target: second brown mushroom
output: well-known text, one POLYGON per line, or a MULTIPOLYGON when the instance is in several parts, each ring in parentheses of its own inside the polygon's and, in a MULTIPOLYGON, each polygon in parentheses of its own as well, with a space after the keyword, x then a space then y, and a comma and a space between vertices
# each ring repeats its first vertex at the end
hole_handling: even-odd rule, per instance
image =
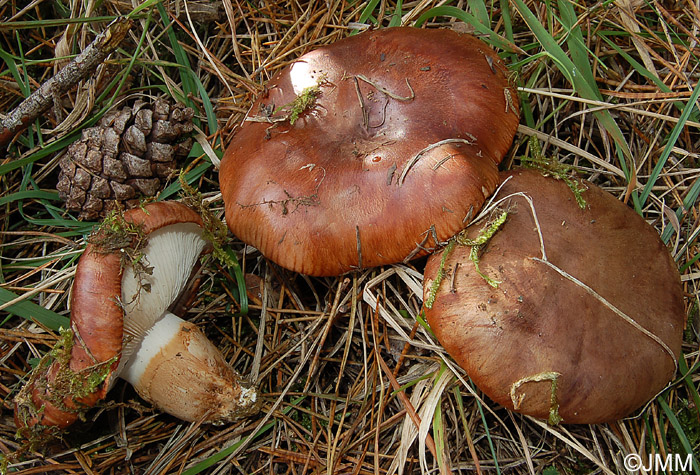
POLYGON ((505 182, 495 198, 500 205, 490 225, 473 226, 455 238, 450 247, 430 257, 425 270, 424 305, 427 319, 440 343, 485 394, 505 407, 552 422, 595 423, 610 421, 628 416, 661 391, 674 375, 681 347, 685 316, 682 288, 677 267, 654 228, 610 194, 587 182, 557 180, 530 169, 504 173, 505 182))

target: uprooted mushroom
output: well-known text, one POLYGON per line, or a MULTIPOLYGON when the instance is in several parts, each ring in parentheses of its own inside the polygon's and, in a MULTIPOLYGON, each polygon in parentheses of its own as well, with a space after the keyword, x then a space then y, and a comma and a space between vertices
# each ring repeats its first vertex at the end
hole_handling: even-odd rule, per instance
POLYGON ((256 390, 245 382, 226 361, 219 351, 196 326, 170 313, 169 309, 184 290, 191 274, 208 245, 203 235, 203 223, 198 213, 179 202, 155 202, 109 219, 91 239, 78 264, 71 297, 70 330, 65 332, 59 344, 43 358, 15 400, 15 419, 20 432, 32 431, 38 433, 68 427, 104 397, 119 376, 131 383, 139 394, 158 408, 184 420, 215 422, 233 420, 257 408, 256 390))
POLYGON ((234 135, 220 166, 220 184, 226 208, 227 224, 238 238, 260 250, 267 258, 293 271, 314 275, 337 275, 359 268, 395 263, 421 255, 459 230, 472 219, 499 182, 497 166, 509 148, 519 121, 518 103, 503 64, 489 46, 474 37, 449 30, 398 27, 364 32, 303 55, 271 79, 234 135))
POLYGON ((638 215, 608 193, 590 183, 575 180, 568 183, 529 169, 505 173, 505 182, 494 199, 498 206, 488 219, 456 236, 443 251, 430 257, 425 270, 424 303, 426 317, 440 343, 485 394, 502 405, 528 415, 566 423, 599 423, 627 417, 662 390, 674 375, 681 346, 685 315, 682 289, 676 265, 656 231, 638 215))

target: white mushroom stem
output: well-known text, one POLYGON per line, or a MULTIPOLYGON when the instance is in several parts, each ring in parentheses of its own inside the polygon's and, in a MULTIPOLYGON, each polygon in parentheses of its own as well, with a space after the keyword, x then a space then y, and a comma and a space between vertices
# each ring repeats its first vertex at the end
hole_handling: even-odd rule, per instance
POLYGON ((137 351, 123 370, 120 376, 132 384, 140 396, 172 415, 187 421, 206 420, 215 422, 233 419, 256 409, 257 395, 255 389, 246 385, 239 376, 224 360, 220 352, 195 325, 185 321, 169 312, 165 312, 161 319, 148 331, 137 351))

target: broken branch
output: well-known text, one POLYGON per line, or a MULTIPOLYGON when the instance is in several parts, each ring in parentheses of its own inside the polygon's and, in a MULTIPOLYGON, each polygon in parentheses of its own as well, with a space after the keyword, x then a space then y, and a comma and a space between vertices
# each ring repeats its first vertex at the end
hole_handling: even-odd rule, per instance
POLYGON ((101 33, 77 56, 51 78, 45 82, 5 117, 0 122, 0 148, 4 148, 11 141, 15 134, 23 130, 53 104, 54 97, 64 93, 88 75, 114 51, 125 37, 132 24, 131 20, 124 17, 118 17, 101 33))

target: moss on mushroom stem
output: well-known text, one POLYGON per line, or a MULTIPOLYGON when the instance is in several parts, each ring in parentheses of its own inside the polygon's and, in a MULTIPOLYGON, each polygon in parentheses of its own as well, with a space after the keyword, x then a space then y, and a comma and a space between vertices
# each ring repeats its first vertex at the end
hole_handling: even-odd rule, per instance
POLYGON ((88 238, 88 242, 92 244, 99 250, 103 252, 108 253, 127 248, 141 249, 146 245, 147 240, 142 226, 133 222, 124 219, 124 210, 118 208, 111 211, 105 218, 94 233, 88 238))
POLYGON ((94 250, 106 253, 121 252, 121 260, 122 268, 128 266, 132 267, 146 291, 150 291, 149 286, 145 281, 145 276, 151 274, 152 270, 142 250, 149 243, 142 225, 124 219, 124 209, 117 207, 108 214, 94 233, 88 238, 88 242, 94 245, 94 250))
POLYGON ((40 363, 48 366, 55 361, 59 365, 55 379, 50 383, 48 383, 47 392, 50 396, 49 400, 56 406, 68 411, 81 412, 80 410, 67 407, 64 401, 67 396, 75 400, 83 398, 93 393, 105 381, 111 370, 111 365, 117 361, 117 357, 98 363, 77 372, 73 371, 70 366, 71 351, 75 343, 74 339, 75 333, 71 330, 61 330, 61 337, 51 351, 46 354, 42 360, 46 359, 46 363, 40 363))
MULTIPOLYGON (((153 202, 144 208, 114 213, 93 233, 77 267, 71 295, 71 330, 65 331, 53 350, 49 351, 32 372, 27 383, 15 400, 15 420, 21 436, 32 438, 56 435, 83 416, 84 412, 104 398, 109 388, 109 384, 117 375, 119 361, 124 354, 124 345, 133 340, 124 331, 124 311, 144 301, 147 294, 154 297, 148 301, 160 305, 169 305, 159 300, 161 292, 148 292, 156 274, 164 272, 150 267, 147 251, 149 246, 167 231, 170 226, 188 230, 197 229, 195 233, 201 243, 176 256, 188 259, 184 269, 190 269, 204 246, 201 236, 202 220, 195 211, 178 202, 153 202), (123 283, 126 273, 133 285, 124 292, 123 283)), ((169 252, 166 262, 177 265, 174 252, 169 252)), ((176 287, 168 296, 175 298, 183 287, 176 287)))
POLYGON ((84 413, 90 408, 81 404, 81 399, 91 396, 105 382, 118 358, 116 357, 75 372, 70 367, 71 352, 75 344, 74 333, 71 329, 61 329, 60 337, 52 349, 43 356, 35 369, 31 374, 29 381, 22 389, 15 399, 17 406, 17 418, 23 423, 21 430, 25 431, 29 427, 29 434, 22 434, 27 437, 31 443, 38 443, 59 432, 58 427, 39 424, 29 425, 30 420, 40 420, 45 407, 37 407, 33 401, 32 392, 37 390, 42 392, 45 396, 45 401, 66 412, 76 414, 80 419, 84 419, 84 413), (51 371, 54 376, 49 380, 43 370, 51 371))

